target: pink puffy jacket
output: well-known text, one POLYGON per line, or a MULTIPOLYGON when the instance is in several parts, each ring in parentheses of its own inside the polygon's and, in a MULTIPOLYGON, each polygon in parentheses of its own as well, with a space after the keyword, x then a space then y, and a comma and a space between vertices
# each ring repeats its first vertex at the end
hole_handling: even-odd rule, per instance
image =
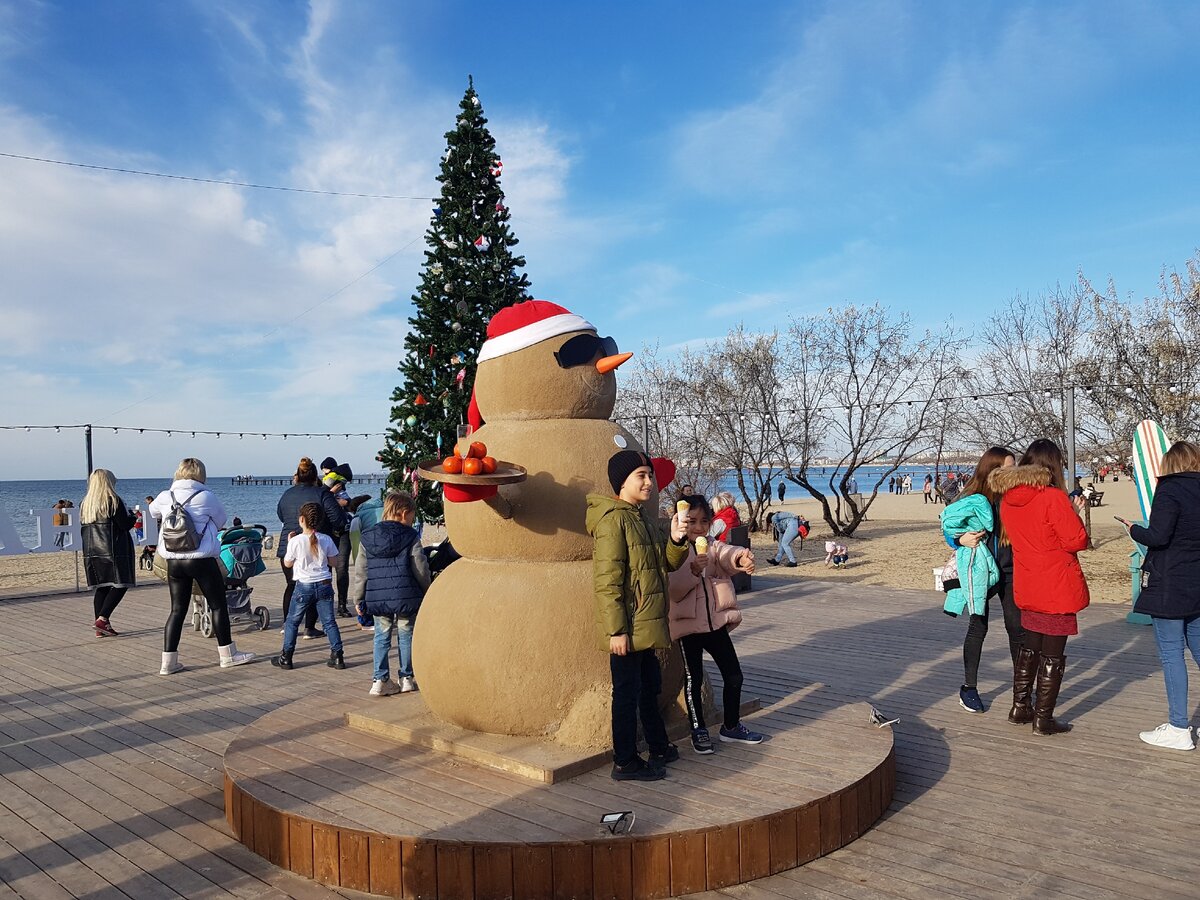
POLYGON ((688 557, 680 567, 669 575, 670 602, 668 613, 671 640, 690 634, 714 631, 726 626, 731 630, 741 623, 742 619, 731 577, 736 572, 734 560, 745 549, 717 541, 710 541, 708 545, 708 561, 704 574, 698 577, 692 573, 691 564, 696 556, 694 547, 690 548, 688 557))

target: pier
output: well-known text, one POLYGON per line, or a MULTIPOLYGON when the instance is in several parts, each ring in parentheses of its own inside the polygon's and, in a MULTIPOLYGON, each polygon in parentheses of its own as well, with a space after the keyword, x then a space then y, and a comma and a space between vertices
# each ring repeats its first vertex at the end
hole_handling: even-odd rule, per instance
MULTIPOLYGON (((289 475, 273 476, 262 476, 246 475, 244 476, 233 476, 230 481, 235 485, 291 486, 293 482, 293 476, 289 475)), ((350 483, 354 484, 385 484, 388 477, 387 473, 370 473, 363 475, 356 475, 350 483)))

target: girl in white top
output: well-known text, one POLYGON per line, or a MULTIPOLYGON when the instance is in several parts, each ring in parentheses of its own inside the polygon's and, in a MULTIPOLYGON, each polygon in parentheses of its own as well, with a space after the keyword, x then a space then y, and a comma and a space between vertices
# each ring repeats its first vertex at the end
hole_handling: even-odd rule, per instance
POLYGON ((302 530, 302 535, 290 534, 282 564, 293 569, 296 586, 285 623, 283 647, 280 655, 271 659, 272 664, 281 669, 293 669, 292 658, 299 628, 307 610, 314 605, 329 641, 331 653, 328 664, 331 668, 344 669, 343 644, 333 610, 332 568, 337 562, 338 548, 329 536, 319 531, 324 515, 320 505, 316 503, 306 503, 299 509, 298 520, 302 530))

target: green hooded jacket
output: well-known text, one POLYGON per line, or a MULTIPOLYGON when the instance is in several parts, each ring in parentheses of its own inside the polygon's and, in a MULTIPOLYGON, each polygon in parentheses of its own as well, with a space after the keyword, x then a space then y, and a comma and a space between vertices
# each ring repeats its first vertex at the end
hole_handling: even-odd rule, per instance
POLYGON ((609 651, 609 637, 626 634, 632 635, 632 651, 669 648, 671 644, 667 615, 668 591, 667 572, 677 570, 687 558, 689 550, 687 542, 677 545, 639 507, 614 497, 589 494, 586 521, 588 531, 595 541, 593 560, 597 615, 604 651, 609 651))

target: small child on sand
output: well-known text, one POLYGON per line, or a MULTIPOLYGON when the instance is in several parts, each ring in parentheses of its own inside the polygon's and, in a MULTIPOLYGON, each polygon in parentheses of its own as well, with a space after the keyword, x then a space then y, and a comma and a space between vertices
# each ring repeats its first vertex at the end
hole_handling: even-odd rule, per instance
POLYGON ((825 563, 827 567, 841 568, 848 562, 848 549, 845 544, 834 541, 826 541, 825 546, 826 552, 825 563))

